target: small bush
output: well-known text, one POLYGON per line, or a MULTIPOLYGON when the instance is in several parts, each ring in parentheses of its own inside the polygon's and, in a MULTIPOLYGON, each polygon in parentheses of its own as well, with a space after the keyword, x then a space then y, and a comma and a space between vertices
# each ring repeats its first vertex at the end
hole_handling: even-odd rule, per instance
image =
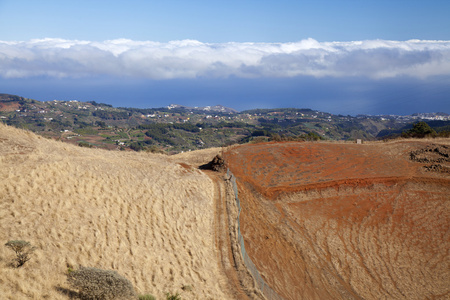
POLYGON ((104 270, 96 268, 84 267, 80 267, 80 269, 67 274, 68 283, 74 288, 78 290, 79 295, 81 299, 103 300, 116 299, 136 299, 137 296, 133 287, 130 281, 116 272, 111 270, 104 270))
POLYGON ((11 240, 6 243, 5 246, 9 248, 15 252, 16 256, 15 261, 17 262, 17 266, 16 267, 18 268, 25 264, 25 263, 31 259, 31 256, 33 252, 34 252, 36 248, 32 246, 31 245, 30 243, 22 240, 11 240))
POLYGON ((93 148, 93 146, 87 142, 81 141, 78 143, 78 146, 82 147, 93 148))
POLYGON ((174 294, 170 293, 166 293, 166 300, 181 300, 180 294, 178 293, 174 294))

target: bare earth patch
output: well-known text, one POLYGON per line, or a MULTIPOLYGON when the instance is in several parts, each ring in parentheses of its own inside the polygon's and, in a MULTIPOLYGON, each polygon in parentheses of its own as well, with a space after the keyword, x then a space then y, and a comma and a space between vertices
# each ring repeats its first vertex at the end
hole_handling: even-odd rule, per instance
POLYGON ((242 209, 241 214, 241 228, 246 244, 246 248, 267 283, 282 296, 288 299, 443 299, 449 298, 450 274, 448 250, 450 246, 449 226, 450 222, 450 176, 445 172, 426 170, 432 159, 437 160, 444 168, 448 164, 443 153, 450 143, 449 139, 432 141, 416 140, 357 145, 341 143, 273 143, 237 146, 227 151, 225 157, 231 170, 237 178, 242 209), (411 160, 411 153, 417 153, 417 157, 428 157, 427 161, 411 160))

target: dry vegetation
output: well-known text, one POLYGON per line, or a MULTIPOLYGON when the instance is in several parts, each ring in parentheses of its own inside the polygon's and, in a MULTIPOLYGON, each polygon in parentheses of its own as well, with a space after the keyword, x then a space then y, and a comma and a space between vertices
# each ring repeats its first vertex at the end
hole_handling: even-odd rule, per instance
POLYGON ((0 124, 0 239, 2 245, 11 240, 28 240, 36 249, 33 258, 20 268, 11 267, 13 253, 5 246, 0 247, 0 294, 2 299, 68 299, 71 288, 65 281, 68 268, 76 269, 79 265, 116 271, 131 281, 138 294, 151 294, 163 300, 166 293, 180 293, 183 299, 230 299, 223 274, 219 270, 214 233, 214 183, 207 175, 188 165, 190 161, 206 163, 218 149, 208 150, 207 154, 181 154, 181 158, 143 153, 119 152, 82 148, 46 139, 27 132, 0 124))

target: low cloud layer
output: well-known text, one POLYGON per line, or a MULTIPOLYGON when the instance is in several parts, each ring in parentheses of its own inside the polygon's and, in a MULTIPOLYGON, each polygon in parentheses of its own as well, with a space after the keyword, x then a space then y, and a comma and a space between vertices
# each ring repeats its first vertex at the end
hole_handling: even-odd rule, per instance
POLYGON ((4 78, 24 78, 40 76, 79 78, 91 76, 116 76, 156 79, 195 78, 225 78, 229 77, 250 78, 306 76, 321 77, 344 77, 359 76, 377 79, 404 76, 419 78, 442 75, 450 75, 450 41, 424 41, 418 40, 400 41, 373 40, 349 42, 320 42, 310 39, 294 43, 204 43, 192 40, 186 40, 163 43, 147 41, 135 41, 122 39, 99 42, 53 39, 44 39, 22 42, 12 42, 0 41, 0 76, 4 78))

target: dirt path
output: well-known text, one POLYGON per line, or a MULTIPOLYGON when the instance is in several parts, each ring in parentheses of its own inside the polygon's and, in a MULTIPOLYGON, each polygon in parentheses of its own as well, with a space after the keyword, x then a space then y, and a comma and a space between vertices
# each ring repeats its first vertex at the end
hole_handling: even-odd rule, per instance
POLYGON ((230 208, 230 191, 228 189, 227 183, 224 179, 224 174, 218 173, 211 171, 204 171, 215 182, 215 234, 217 253, 217 258, 219 266, 227 280, 227 286, 228 290, 234 299, 240 299, 244 300, 253 299, 265 299, 256 288, 255 283, 242 261, 238 246, 233 234, 235 227, 230 221, 234 219, 229 213, 232 208, 230 208))

